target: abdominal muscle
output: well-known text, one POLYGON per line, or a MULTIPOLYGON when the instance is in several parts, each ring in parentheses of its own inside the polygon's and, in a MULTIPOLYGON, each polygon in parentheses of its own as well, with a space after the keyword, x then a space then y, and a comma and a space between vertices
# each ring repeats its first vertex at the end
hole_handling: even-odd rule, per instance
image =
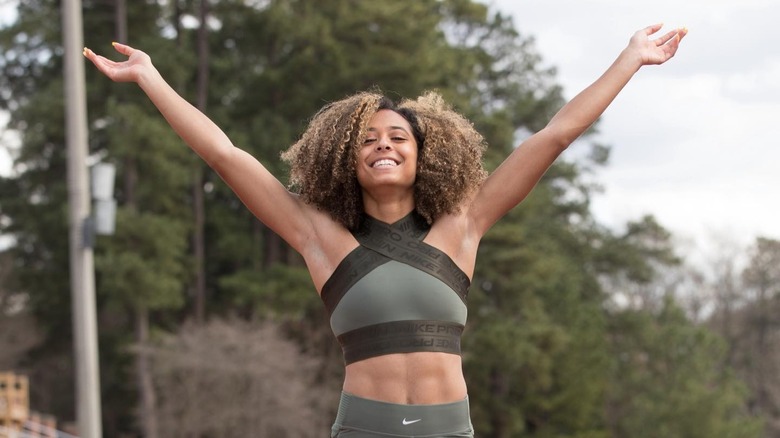
POLYGON ((437 404, 454 402, 463 400, 468 393, 462 371, 461 357, 455 354, 432 352, 416 352, 384 355, 353 363, 347 366, 343 390, 348 393, 364 398, 400 404, 437 404))

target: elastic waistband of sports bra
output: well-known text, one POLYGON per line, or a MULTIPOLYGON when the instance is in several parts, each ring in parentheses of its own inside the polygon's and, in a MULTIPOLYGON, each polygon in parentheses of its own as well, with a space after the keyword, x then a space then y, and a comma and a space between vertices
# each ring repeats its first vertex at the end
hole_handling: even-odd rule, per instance
POLYGON ((445 321, 419 320, 407 320, 382 323, 359 328, 339 335, 337 339, 342 347, 345 361, 347 365, 367 358, 389 354, 416 352, 441 352, 461 355, 461 338, 464 328, 462 324, 445 321))

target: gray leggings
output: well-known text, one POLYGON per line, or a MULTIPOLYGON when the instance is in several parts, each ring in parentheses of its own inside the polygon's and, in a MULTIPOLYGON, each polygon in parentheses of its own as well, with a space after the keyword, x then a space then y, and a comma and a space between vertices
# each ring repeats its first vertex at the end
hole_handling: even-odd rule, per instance
POLYGON ((468 399, 451 403, 431 405, 410 405, 390 403, 362 398, 342 392, 337 418, 332 428, 331 438, 428 437, 473 438, 474 434, 470 419, 468 399))

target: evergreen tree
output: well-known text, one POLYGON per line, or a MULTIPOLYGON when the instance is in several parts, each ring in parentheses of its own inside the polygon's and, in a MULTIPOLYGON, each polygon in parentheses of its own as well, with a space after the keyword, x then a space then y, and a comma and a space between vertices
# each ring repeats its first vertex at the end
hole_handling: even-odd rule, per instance
POLYGON ((470 320, 464 341, 466 374, 469 381, 470 397, 475 400, 474 415, 476 428, 489 436, 556 436, 589 437, 606 436, 602 411, 609 357, 604 335, 606 322, 602 307, 604 297, 592 269, 594 255, 587 237, 595 231, 582 224, 590 224, 586 203, 566 203, 559 188, 577 181, 574 174, 559 171, 567 164, 561 162, 561 167, 553 169, 525 202, 506 216, 483 239, 471 293, 470 320))
POLYGON ((610 321, 610 336, 613 352, 613 379, 609 392, 608 417, 611 435, 637 438, 662 436, 671 438, 720 437, 761 437, 762 423, 746 414, 744 406, 745 388, 729 371, 723 372, 720 366, 725 356, 726 345, 718 336, 690 322, 671 298, 667 296, 660 311, 628 310, 614 314, 610 321))

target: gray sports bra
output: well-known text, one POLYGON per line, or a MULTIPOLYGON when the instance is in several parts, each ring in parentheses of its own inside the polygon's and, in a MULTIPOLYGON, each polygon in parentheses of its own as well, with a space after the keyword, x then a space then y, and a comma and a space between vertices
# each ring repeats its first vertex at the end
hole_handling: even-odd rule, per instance
POLYGON ((330 318, 330 325, 340 344, 347 364, 385 354, 427 351, 460 354, 460 338, 466 322, 466 299, 470 282, 467 276, 445 253, 422 241, 431 227, 419 214, 413 212, 394 224, 388 224, 366 216, 359 230, 353 233, 360 245, 344 258, 323 287, 321 294, 330 318))

